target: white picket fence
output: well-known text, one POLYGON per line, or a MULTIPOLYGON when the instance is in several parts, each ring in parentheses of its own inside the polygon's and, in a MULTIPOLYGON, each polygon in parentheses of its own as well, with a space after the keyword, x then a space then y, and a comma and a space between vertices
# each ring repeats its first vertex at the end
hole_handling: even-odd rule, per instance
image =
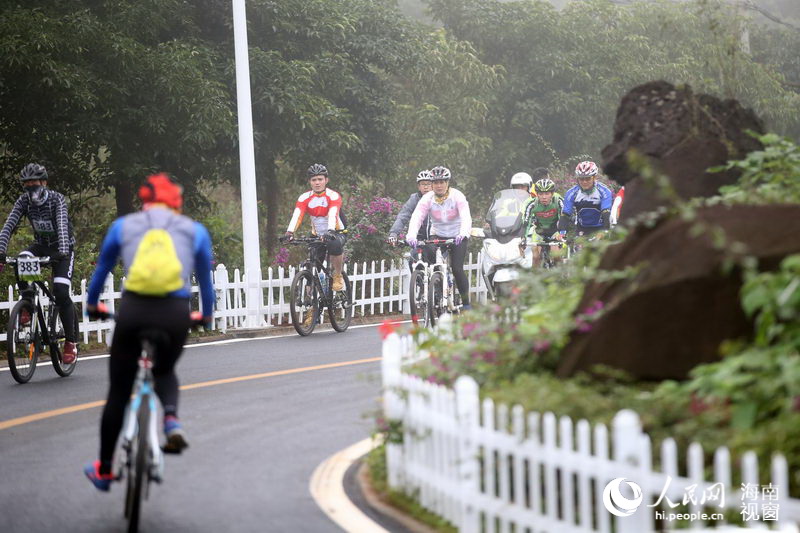
MULTIPOLYGON (((393 333, 384 340, 382 366, 384 393, 384 414, 388 420, 402 422, 402 443, 386 443, 389 486, 416 497, 425 508, 443 517, 464 532, 570 533, 587 532, 645 533, 660 530, 653 506, 668 484, 665 495, 671 502, 681 504, 691 488, 694 499, 674 509, 664 499, 658 509, 667 512, 720 514, 726 510, 737 515, 743 506, 741 483, 766 485, 771 482, 777 489, 777 521, 748 520, 748 526, 767 529, 767 525, 794 532, 800 520, 800 500, 788 498, 789 482, 787 463, 781 455, 775 456, 769 468, 760 470, 755 453, 744 454, 739 465, 733 465, 727 448, 718 448, 714 454, 711 479, 706 479, 703 449, 697 442, 689 446, 685 473, 679 472, 679 455, 675 441, 668 439, 660 445, 660 468, 654 468, 651 439, 643 431, 638 415, 629 409, 617 413, 610 430, 600 423, 593 427, 584 419, 575 424, 569 417, 558 418, 552 413, 525 413, 520 406, 495 405, 491 399, 480 401, 478 384, 470 377, 460 376, 453 389, 430 383, 402 371, 405 364, 420 358, 410 338, 393 333), (643 497, 640 508, 630 516, 617 517, 606 510, 602 495, 607 484, 618 477, 640 485, 643 497), (711 498, 718 491, 722 483, 724 503, 711 498)), ((705 527, 703 520, 691 524, 705 527)))
MULTIPOLYGON (((221 263, 213 272, 214 285, 216 294, 215 323, 214 329, 224 333, 231 329, 244 328, 249 314, 256 314, 261 327, 265 327, 290 324, 289 309, 289 295, 291 283, 297 267, 282 268, 268 268, 263 278, 256 281, 261 297, 259 301, 248 302, 247 294, 250 283, 247 274, 235 268, 232 273, 221 263)), ((392 313, 408 313, 408 292, 410 280, 410 274, 406 262, 377 261, 348 264, 346 269, 353 285, 356 316, 378 315, 392 313)), ((79 285, 80 292, 72 294, 73 301, 79 305, 80 317, 79 327, 84 343, 94 340, 107 343, 114 322, 89 320, 82 311, 87 297, 87 280, 82 280, 79 285)), ((464 265, 469 279, 472 298, 482 301, 487 293, 482 278, 479 274, 480 253, 475 259, 471 253, 464 265)), ((100 298, 113 313, 117 302, 121 296, 122 281, 109 275, 100 298)), ((20 297, 16 287, 8 286, 6 301, 0 301, 0 311, 12 309, 20 297)), ((6 341, 5 328, 1 328, 0 341, 6 341)), ((200 288, 193 284, 192 291, 196 296, 200 288)), ((47 299, 43 298, 43 305, 49 305, 47 299)))

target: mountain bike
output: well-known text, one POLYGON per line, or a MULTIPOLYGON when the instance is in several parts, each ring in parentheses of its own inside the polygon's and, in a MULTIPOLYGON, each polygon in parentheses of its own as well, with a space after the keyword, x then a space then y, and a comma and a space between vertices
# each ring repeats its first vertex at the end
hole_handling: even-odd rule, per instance
MULTIPOLYGON (((128 533, 136 533, 138 529, 142 498, 148 499, 150 482, 162 483, 164 468, 164 453, 159 443, 158 416, 158 400, 155 391, 152 370, 157 348, 168 343, 169 339, 164 331, 156 329, 145 329, 139 335, 142 348, 138 363, 138 370, 122 428, 120 443, 121 453, 115 453, 115 465, 113 470, 115 480, 127 479, 124 511, 124 515, 128 522, 128 533)), ((91 318, 104 319, 113 318, 106 310, 99 309, 91 314, 91 318)), ((191 327, 203 325, 202 314, 193 311, 191 327)))
POLYGON ((554 246, 561 248, 567 247, 567 251, 565 260, 569 260, 571 253, 571 249, 566 243, 553 240, 550 241, 534 243, 541 248, 540 263, 542 269, 551 269, 556 266, 556 262, 551 255, 551 247, 554 246))
POLYGON ((604 230, 587 231, 577 231, 572 239, 568 239, 568 252, 569 256, 573 256, 581 251, 584 247, 587 244, 603 238, 603 234, 607 233, 608 230, 604 230))
POLYGON ((429 273, 429 267, 428 263, 424 261, 420 244, 414 249, 412 249, 409 260, 412 274, 411 275, 409 289, 409 306, 412 322, 416 325, 429 326, 429 316, 430 318, 428 299, 429 273))
MULTIPOLYGON (((14 379, 21 384, 28 382, 34 374, 39 357, 43 349, 48 349, 53 366, 57 374, 62 377, 70 376, 77 365, 77 359, 70 364, 63 364, 63 349, 66 336, 53 295, 45 283, 41 267, 54 264, 49 257, 39 257, 22 255, 16 258, 8 258, 6 264, 13 265, 17 286, 21 281, 28 282, 28 287, 21 291, 21 298, 10 311, 7 329, 7 353, 9 369, 14 379), (45 311, 42 305, 40 292, 50 301, 45 311)), ((74 339, 78 336, 78 314, 76 308, 74 324, 74 339)))
MULTIPOLYGON (((449 262, 449 249, 455 244, 455 239, 434 239, 419 242, 419 246, 434 245, 436 249, 435 262, 429 265, 426 272, 428 313, 426 323, 433 327, 443 313, 458 313, 461 308, 461 297, 455 289, 454 280, 449 262)), ((412 276, 412 288, 417 289, 414 275, 418 276, 417 271, 412 276)))
POLYGON ((298 334, 302 336, 310 335, 321 320, 325 308, 327 308, 330 321, 334 331, 345 332, 350 324, 353 314, 353 297, 351 281, 345 272, 342 272, 344 283, 344 291, 332 291, 333 274, 326 264, 330 266, 330 259, 325 242, 317 236, 294 238, 288 241, 282 237, 280 241, 292 245, 304 245, 308 247, 308 258, 302 263, 291 284, 290 293, 290 313, 293 325, 298 334))

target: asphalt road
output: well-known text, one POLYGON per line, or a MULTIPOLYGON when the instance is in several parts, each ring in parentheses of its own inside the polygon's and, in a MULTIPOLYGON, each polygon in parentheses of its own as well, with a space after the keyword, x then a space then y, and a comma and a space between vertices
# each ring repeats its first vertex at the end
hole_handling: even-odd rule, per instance
MULTIPOLYGON (((334 532, 339 530, 315 504, 309 492, 309 480, 315 467, 330 455, 370 435, 372 423, 368 413, 376 409, 380 390, 378 362, 364 362, 332 368, 307 368, 380 357, 380 340, 376 326, 356 328, 342 334, 320 329, 306 339, 296 335, 189 347, 178 364, 181 386, 221 379, 291 370, 296 372, 199 387, 181 391, 180 414, 192 446, 181 456, 167 456, 164 484, 154 485, 142 511, 141 531, 198 532, 334 532)), ((99 493, 82 475, 82 466, 98 456, 100 406, 0 429, 0 532, 67 532, 124 531, 123 507, 124 485, 114 484, 110 493, 99 493)), ((30 383, 18 386, 7 371, 0 372, 0 424, 11 419, 104 399, 107 385, 107 359, 81 360, 72 377, 58 378, 50 365, 39 367, 30 383)))

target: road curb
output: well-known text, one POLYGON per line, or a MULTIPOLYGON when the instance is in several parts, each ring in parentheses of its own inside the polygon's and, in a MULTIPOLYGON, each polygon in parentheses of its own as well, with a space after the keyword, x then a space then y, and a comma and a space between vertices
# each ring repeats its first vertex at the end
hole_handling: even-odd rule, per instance
POLYGON ((380 443, 370 439, 365 439, 329 457, 315 469, 310 482, 310 490, 313 498, 326 515, 344 530, 350 533, 390 533, 390 531, 367 515, 362 509, 365 504, 375 516, 387 518, 383 524, 395 531, 400 531, 413 533, 436 533, 435 529, 417 520, 383 500, 378 492, 372 487, 367 465, 363 458, 380 443), (350 472, 354 467, 356 472, 352 479, 360 495, 352 494, 357 500, 364 498, 360 503, 362 508, 355 504, 345 489, 345 478, 351 478, 350 472))
POLYGON ((388 503, 383 500, 378 492, 373 488, 369 474, 369 469, 366 462, 362 462, 357 471, 356 479, 359 489, 367 503, 373 510, 380 514, 388 517, 402 525, 405 530, 411 533, 436 533, 436 530, 425 524, 417 520, 388 503))
POLYGON ((344 478, 347 471, 353 464, 366 454, 376 445, 373 440, 368 438, 354 444, 330 456, 317 467, 312 475, 309 486, 312 497, 325 514, 345 531, 353 533, 390 533, 364 514, 346 495, 344 487, 344 478))

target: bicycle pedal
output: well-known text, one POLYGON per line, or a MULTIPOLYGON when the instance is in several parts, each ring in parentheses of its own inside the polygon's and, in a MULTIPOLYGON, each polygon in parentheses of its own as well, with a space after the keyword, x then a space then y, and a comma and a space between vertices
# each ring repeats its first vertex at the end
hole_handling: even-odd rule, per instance
POLYGON ((161 449, 164 454, 177 455, 181 455, 183 452, 183 448, 178 448, 170 447, 166 445, 165 445, 161 447, 161 449))

